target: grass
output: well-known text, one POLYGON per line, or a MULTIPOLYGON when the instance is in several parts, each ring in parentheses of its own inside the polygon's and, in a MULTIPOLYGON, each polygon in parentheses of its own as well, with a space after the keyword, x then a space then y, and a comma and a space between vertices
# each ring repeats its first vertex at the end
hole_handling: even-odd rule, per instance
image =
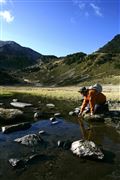
MULTIPOLYGON (((63 118, 72 122, 77 122, 76 118, 72 116, 69 116, 69 112, 74 110, 76 107, 80 107, 80 106, 82 102, 82 98, 80 94, 78 92, 79 88, 78 86, 74 87, 66 87, 52 88, 48 87, 44 88, 40 87, 41 88, 35 87, 30 87, 26 86, 22 87, 14 86, 0 86, 0 103, 4 103, 3 107, 6 108, 13 108, 10 104, 10 102, 14 99, 18 99, 19 101, 33 104, 33 107, 29 108, 24 108, 23 110, 26 115, 27 118, 28 116, 28 120, 32 122, 33 120, 34 113, 37 111, 45 113, 53 113, 60 112, 63 118), (47 103, 52 103, 56 106, 55 107, 54 109, 48 109, 46 106, 47 103)), ((120 87, 118 86, 105 86, 107 87, 103 87, 103 91, 105 95, 106 95, 108 100, 115 101, 116 101, 120 100, 120 87)))
MULTIPOLYGON (((14 96, 14 94, 18 93, 22 95, 28 95, 47 98, 52 99, 62 100, 77 101, 81 100, 82 98, 78 92, 79 88, 80 87, 60 87, 56 88, 44 87, 38 87, 20 86, 1 86, 0 89, 0 96, 14 96)), ((120 86, 118 85, 114 86, 110 85, 106 86, 103 86, 103 92, 107 97, 108 100, 120 100, 120 86)))

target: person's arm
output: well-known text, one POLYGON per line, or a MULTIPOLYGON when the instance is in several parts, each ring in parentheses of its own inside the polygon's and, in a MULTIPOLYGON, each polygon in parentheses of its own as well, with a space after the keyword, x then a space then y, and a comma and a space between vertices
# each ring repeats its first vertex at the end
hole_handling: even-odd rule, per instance
POLYGON ((80 113, 81 115, 87 105, 88 103, 87 99, 85 97, 84 99, 80 110, 80 113))
POLYGON ((95 101, 95 96, 96 98, 94 90, 92 93, 91 91, 89 95, 89 99, 90 111, 91 115, 95 114, 94 113, 95 101))

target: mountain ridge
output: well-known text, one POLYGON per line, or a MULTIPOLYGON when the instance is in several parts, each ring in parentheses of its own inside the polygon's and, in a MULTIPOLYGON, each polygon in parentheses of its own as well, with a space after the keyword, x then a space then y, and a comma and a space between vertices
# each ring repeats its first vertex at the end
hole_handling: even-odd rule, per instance
MULTIPOLYGON (((21 68, 21 65, 19 69, 18 66, 13 69, 9 69, 12 70, 12 75, 15 75, 15 77, 18 77, 21 82, 24 82, 24 79, 26 79, 33 84, 37 82, 39 84, 50 86, 58 86, 73 85, 86 82, 100 81, 110 83, 111 80, 110 77, 116 75, 114 76, 119 76, 120 74, 120 34, 118 34, 110 41, 96 51, 88 55, 86 53, 80 52, 72 54, 70 54, 64 57, 49 56, 42 55, 41 58, 36 60, 35 63, 29 63, 25 65, 21 68), (109 78, 109 82, 106 81, 107 77, 109 78)), ((25 58, 23 55, 19 60, 19 56, 17 56, 17 63, 23 61, 23 64, 25 64, 25 58)), ((1 66, 1 50, 0 53, 0 68, 5 68, 1 66)), ((10 63, 11 63, 15 64, 10 59, 10 63)), ((30 55, 31 50, 28 54, 30 55)), ((14 41, 11 42, 14 44, 14 41)), ((12 66, 14 65, 10 64, 10 65, 12 66)), ((7 70, 6 66, 5 69, 7 70)))

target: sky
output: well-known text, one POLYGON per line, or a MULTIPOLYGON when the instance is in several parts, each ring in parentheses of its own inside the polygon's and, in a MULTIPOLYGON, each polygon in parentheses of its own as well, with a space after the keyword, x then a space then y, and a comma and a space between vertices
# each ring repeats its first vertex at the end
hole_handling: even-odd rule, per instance
POLYGON ((66 55, 79 52, 83 52, 89 54, 94 52, 111 40, 118 34, 120 34, 120 0, 0 0, 0 40, 5 41, 11 40, 16 42, 22 46, 31 48, 36 51, 44 55, 66 56, 66 55))

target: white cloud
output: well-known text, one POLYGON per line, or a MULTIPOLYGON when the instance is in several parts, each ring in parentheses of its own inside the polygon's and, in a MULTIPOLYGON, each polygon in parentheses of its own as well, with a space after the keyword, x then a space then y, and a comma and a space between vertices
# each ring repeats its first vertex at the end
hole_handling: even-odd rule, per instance
POLYGON ((8 23, 12 22, 14 20, 14 16, 12 16, 11 12, 6 10, 4 11, 0 11, 0 17, 1 17, 8 23))
POLYGON ((93 3, 93 0, 73 0, 74 5, 75 5, 80 9, 80 13, 86 16, 87 17, 91 15, 90 8, 92 8, 92 9, 95 13, 97 16, 102 17, 103 17, 103 13, 102 15, 101 10, 99 6, 95 5, 95 3, 93 3))
POLYGON ((79 2, 78 5, 81 10, 83 10, 85 7, 85 3, 81 2, 79 2))
POLYGON ((6 3, 6 0, 0 0, 0 4, 5 3, 6 3))
POLYGON ((92 3, 90 3, 91 8, 92 7, 96 14, 97 15, 101 17, 104 15, 100 12, 100 8, 94 4, 92 3))

